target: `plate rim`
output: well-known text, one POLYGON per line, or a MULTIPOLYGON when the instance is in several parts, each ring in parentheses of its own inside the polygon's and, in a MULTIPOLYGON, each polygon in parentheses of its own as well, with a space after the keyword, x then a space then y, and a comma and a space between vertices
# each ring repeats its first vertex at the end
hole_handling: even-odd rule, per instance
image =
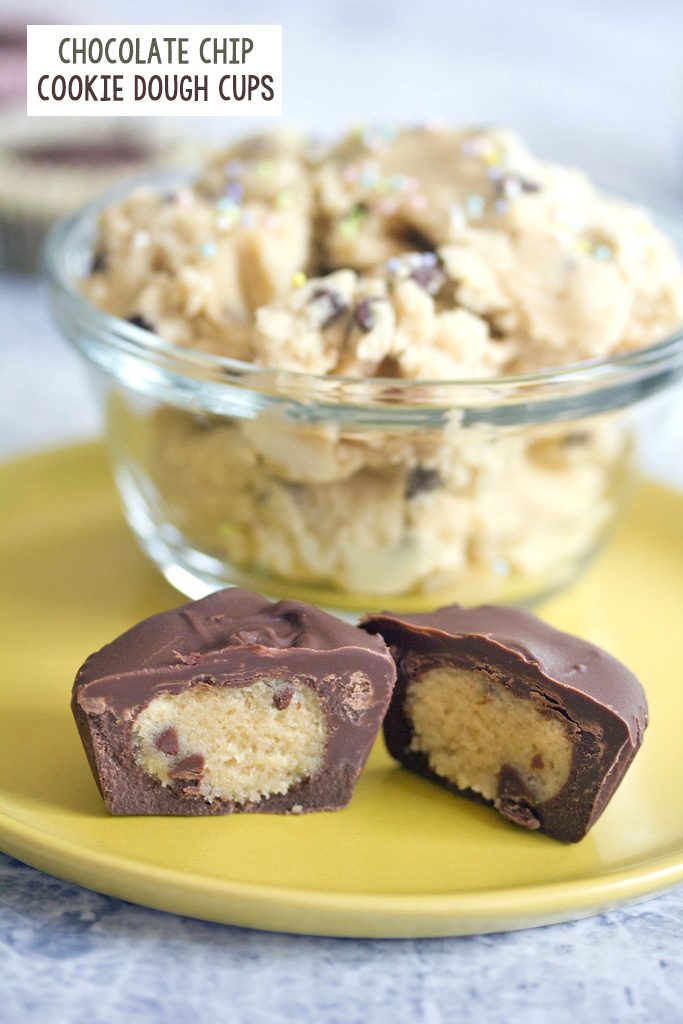
POLYGON ((189 915, 214 922, 271 931, 344 937, 396 938, 413 936, 432 937, 511 930, 575 919, 647 898, 672 889, 683 881, 683 848, 639 863, 641 868, 628 867, 588 877, 526 885, 508 886, 473 892, 396 895, 364 893, 340 893, 227 880, 138 861, 131 857, 93 850, 53 834, 50 830, 27 824, 8 813, 0 802, 0 840, 4 852, 32 866, 85 887, 162 911, 189 915), (122 895, 123 887, 145 886, 154 900, 122 895), (264 923, 257 909, 266 901, 276 924, 264 923), (333 917, 312 927, 308 915, 323 912, 333 917), (216 910, 207 912, 200 904, 208 897, 214 901, 216 910), (96 876, 94 884, 84 883, 81 868, 88 877, 96 876), (65 870, 55 870, 55 864, 67 866, 65 870), (298 916, 303 910, 307 916, 303 921, 298 916))
MULTIPOLYGON (((0 850, 40 870, 107 895, 162 911, 183 914, 205 920, 268 931, 339 937, 376 938, 441 937, 515 930, 576 919, 643 900, 683 883, 683 844, 624 867, 582 877, 470 891, 402 894, 337 892, 231 880, 140 861, 129 855, 107 852, 58 835, 49 829, 23 820, 13 812, 12 804, 0 795, 0 850)), ((0 463, 0 473, 34 474, 48 463, 87 460, 92 480, 100 490, 105 480, 115 494, 109 476, 96 473, 106 468, 104 444, 99 440, 88 439, 18 455, 0 463)), ((683 495, 675 489, 641 477, 641 483, 663 499, 683 504, 683 495)))

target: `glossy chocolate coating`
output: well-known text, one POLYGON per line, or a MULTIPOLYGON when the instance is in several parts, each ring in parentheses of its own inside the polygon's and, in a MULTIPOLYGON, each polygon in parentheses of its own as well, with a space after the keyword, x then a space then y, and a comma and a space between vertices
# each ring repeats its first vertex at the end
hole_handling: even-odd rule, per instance
POLYGON ((569 843, 582 839, 607 805, 640 746, 647 723, 647 704, 644 692, 635 675, 612 656, 581 639, 552 628, 533 615, 516 609, 489 606, 467 609, 455 605, 430 613, 415 615, 382 614, 366 616, 360 625, 370 633, 382 635, 391 648, 398 667, 398 680, 383 727, 389 752, 403 765, 473 799, 483 800, 473 791, 462 791, 432 771, 425 754, 410 750, 413 730, 404 708, 408 683, 433 665, 451 665, 467 669, 484 669, 517 696, 533 699, 537 708, 563 716, 573 736, 573 756, 569 778, 559 794, 539 805, 510 766, 500 774, 498 795, 501 813, 523 827, 541 830, 569 843))
POLYGON ((395 679, 395 665, 382 640, 300 601, 281 601, 273 604, 256 594, 235 587, 148 618, 88 658, 76 676, 71 705, 94 774, 108 808, 116 814, 168 814, 201 815, 246 812, 336 809, 347 803, 380 726, 395 679), (178 693, 200 683, 238 689, 264 678, 312 688, 318 696, 328 727, 327 754, 319 772, 282 795, 273 795, 252 804, 236 805, 228 801, 189 799, 151 778, 138 767, 132 750, 132 725, 139 711, 161 693, 178 693))

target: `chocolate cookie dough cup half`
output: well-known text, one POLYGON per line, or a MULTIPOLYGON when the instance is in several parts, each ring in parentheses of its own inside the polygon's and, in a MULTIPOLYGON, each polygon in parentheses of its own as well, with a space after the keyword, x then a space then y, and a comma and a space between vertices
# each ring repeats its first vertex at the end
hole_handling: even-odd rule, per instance
POLYGON ((348 803, 384 716, 395 679, 395 667, 383 641, 299 601, 271 603, 254 593, 234 588, 144 620, 86 660, 76 677, 71 704, 88 759, 106 806, 114 814, 210 815, 237 812, 295 813, 339 809, 348 803))
POLYGON ((366 618, 361 625, 369 632, 382 635, 393 651, 399 677, 383 728, 389 751, 402 765, 464 796, 491 805, 511 822, 570 843, 581 840, 604 811, 640 746, 647 723, 647 702, 639 681, 623 664, 585 641, 554 629, 526 612, 490 606, 468 609, 452 606, 430 614, 397 617, 389 612, 366 618))

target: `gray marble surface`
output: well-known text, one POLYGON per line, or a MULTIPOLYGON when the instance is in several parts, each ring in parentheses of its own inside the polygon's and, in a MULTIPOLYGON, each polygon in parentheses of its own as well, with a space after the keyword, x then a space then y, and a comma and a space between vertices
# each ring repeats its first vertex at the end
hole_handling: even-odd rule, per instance
MULTIPOLYGON (((585 921, 515 933, 441 940, 369 941, 310 938, 245 931, 147 910, 61 882, 0 854, 0 1024, 178 1024, 219 1021, 223 1024, 449 1024, 455 1022, 550 1024, 672 1024, 683 1021, 683 890, 585 921)), ((75 1, 72 21, 164 23, 246 21, 285 23, 286 117, 317 128, 356 118, 420 118, 427 111, 457 120, 504 121, 524 131, 544 156, 581 163, 606 183, 647 201, 674 207, 682 199, 683 75, 680 69, 681 4, 670 0, 643 3, 588 0, 550 4, 433 0, 427 5, 390 0, 346 0, 304 5, 291 0, 235 0, 228 9, 216 0, 196 0, 191 18, 181 0, 101 0, 96 7, 75 1)), ((34 282, 0 277, 0 457, 5 458, 98 433, 98 416, 81 366, 52 330, 38 286, 34 282)), ((683 404, 680 391, 660 417, 656 443, 644 444, 643 467, 668 482, 683 485, 683 404)), ((64 3, 33 0, 43 22, 64 18, 64 3)))
POLYGON ((0 1019, 5 1024, 193 1024, 213 1021, 229 1024, 439 1024, 467 1022, 543 1024, 675 1024, 683 1019, 683 891, 586 921, 513 933, 446 939, 371 941, 301 937, 236 929, 144 909, 62 883, 0 854, 0 1019))

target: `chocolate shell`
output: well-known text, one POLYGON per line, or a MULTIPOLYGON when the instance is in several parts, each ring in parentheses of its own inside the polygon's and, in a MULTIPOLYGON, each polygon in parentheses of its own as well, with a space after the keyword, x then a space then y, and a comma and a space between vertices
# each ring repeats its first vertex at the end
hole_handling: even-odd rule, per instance
POLYGON ((235 587, 146 619, 91 656, 79 670, 73 687, 72 708, 92 771, 108 809, 115 814, 213 815, 237 811, 291 813, 340 808, 348 802, 380 726, 395 682, 395 667, 384 641, 300 601, 271 602, 256 594, 235 587), (273 687, 273 707, 286 710, 294 687, 311 689, 316 696, 325 724, 324 756, 318 771, 286 791, 239 804, 228 799, 201 799, 197 791, 204 764, 201 753, 180 757, 174 730, 166 730, 156 741, 156 749, 166 758, 181 757, 172 767, 170 785, 164 785, 144 771, 136 759, 134 725, 141 712, 160 694, 178 695, 194 687, 244 689, 265 677, 273 687))
POLYGON ((412 615, 385 613, 367 616, 360 625, 369 633, 382 636, 390 646, 397 665, 398 679, 383 729, 390 754, 405 767, 470 798, 494 805, 506 818, 529 829, 538 829, 568 843, 581 840, 603 812, 641 745, 648 719, 646 698, 642 686, 630 670, 606 652, 574 636, 558 631, 529 613, 510 608, 487 606, 467 609, 454 605, 432 613, 412 615), (544 802, 538 802, 513 765, 501 763, 495 799, 484 800, 479 792, 458 786, 434 770, 427 755, 415 741, 414 724, 406 707, 406 694, 411 683, 418 688, 420 679, 428 669, 441 666, 484 672, 487 678, 521 699, 531 701, 535 710, 565 723, 573 745, 569 775, 560 792, 544 802))

